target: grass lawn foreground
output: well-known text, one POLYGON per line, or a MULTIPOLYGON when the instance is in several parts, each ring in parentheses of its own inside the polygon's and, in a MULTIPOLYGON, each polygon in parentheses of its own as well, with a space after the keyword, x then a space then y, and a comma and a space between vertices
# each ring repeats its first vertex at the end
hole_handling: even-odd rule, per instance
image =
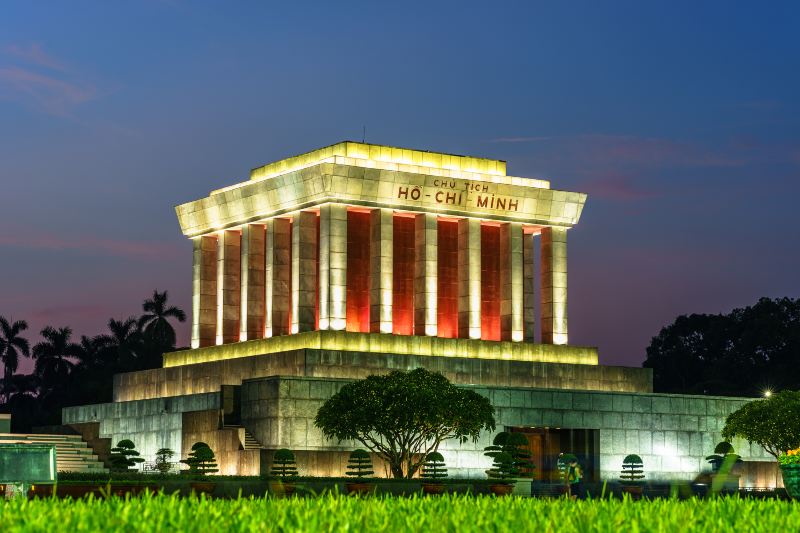
POLYGON ((614 500, 572 501, 563 499, 551 500, 512 497, 502 498, 466 496, 420 497, 403 498, 389 497, 356 498, 328 494, 317 498, 246 498, 226 500, 158 495, 127 499, 47 499, 0 501, 0 531, 7 533, 46 531, 137 532, 173 531, 205 533, 227 531, 303 531, 326 532, 396 531, 455 532, 518 531, 591 531, 609 532, 670 531, 800 531, 800 508, 792 501, 723 498, 678 500, 657 499, 650 501, 614 500))

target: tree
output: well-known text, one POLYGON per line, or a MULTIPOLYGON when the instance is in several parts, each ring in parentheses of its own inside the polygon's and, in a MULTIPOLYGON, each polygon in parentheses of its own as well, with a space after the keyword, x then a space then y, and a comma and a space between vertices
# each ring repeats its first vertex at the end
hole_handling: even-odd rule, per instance
POLYGON ((484 455, 494 459, 501 453, 507 453, 512 457, 514 466, 521 477, 532 477, 534 469, 536 468, 531 459, 532 455, 528 449, 529 445, 527 437, 521 433, 504 431, 499 433, 494 437, 492 445, 486 447, 484 455))
POLYGON ((395 478, 412 478, 429 453, 436 451, 443 440, 452 439, 464 442, 470 439, 476 442, 482 430, 493 430, 495 426, 494 409, 486 398, 472 391, 456 387, 443 376, 420 368, 409 372, 393 371, 387 375, 373 376, 345 385, 320 408, 315 419, 315 424, 326 438, 357 441, 384 460, 395 478))
POLYGON ((425 462, 423 464, 421 477, 425 480, 430 482, 437 483, 441 480, 448 477, 447 469, 445 465, 444 458, 440 452, 432 452, 427 455, 425 462))
POLYGON ((764 389, 790 387, 800 383, 800 365, 795 364, 800 348, 800 299, 782 298, 775 299, 761 298, 755 305, 717 315, 694 314, 679 317, 652 339, 644 366, 653 369, 654 389, 660 392, 749 396, 760 396, 764 389))
POLYGON ((635 454, 628 454, 623 460, 621 473, 619 477, 623 484, 634 484, 639 482, 645 477, 643 467, 644 466, 641 457, 635 454))
MULTIPOLYGON (((9 389, 11 385, 10 381, 11 377, 18 368, 20 354, 25 357, 30 357, 29 341, 19 334, 28 328, 27 322, 23 320, 12 321, 0 316, 0 357, 4 370, 3 378, 4 382, 4 390, 9 389)), ((4 399, 8 402, 8 395, 4 391, 4 399)))
POLYGON ((143 310, 146 312, 139 318, 139 327, 146 337, 163 350, 167 350, 174 349, 176 342, 176 337, 174 329, 168 319, 173 318, 183 323, 186 319, 186 312, 175 306, 169 306, 167 303, 168 295, 167 291, 159 293, 156 289, 151 299, 146 299, 143 304, 143 310))
POLYGON ((800 447, 800 392, 794 391, 780 391, 765 399, 751 401, 729 415, 726 420, 722 433, 722 437, 727 440, 737 437, 759 444, 769 453, 777 459, 781 453, 800 447))
POLYGON ((176 454, 173 450, 169 448, 160 448, 156 453, 155 468, 162 474, 167 474, 172 467, 172 463, 168 461, 176 454))
POLYGON ((120 472, 124 472, 129 470, 145 460, 140 457, 139 452, 135 450, 135 445, 130 439, 123 439, 116 444, 118 445, 110 450, 109 460, 112 470, 120 472))
POLYGON ((192 445, 188 458, 179 462, 189 465, 189 474, 196 474, 201 475, 210 474, 218 472, 215 455, 212 449, 205 442, 199 441, 192 445))
POLYGON ((55 328, 48 326, 41 331, 41 335, 45 340, 36 344, 33 349, 32 355, 35 360, 35 373, 42 379, 42 386, 46 389, 50 389, 66 379, 75 366, 73 359, 80 356, 80 348, 77 344, 70 342, 72 331, 70 327, 55 328))
POLYGON ((96 342, 102 347, 103 358, 115 363, 122 369, 129 371, 137 369, 136 364, 137 359, 142 347, 142 338, 138 328, 136 319, 132 318, 121 320, 110 319, 108 323, 108 328, 111 334, 97 336, 96 342))

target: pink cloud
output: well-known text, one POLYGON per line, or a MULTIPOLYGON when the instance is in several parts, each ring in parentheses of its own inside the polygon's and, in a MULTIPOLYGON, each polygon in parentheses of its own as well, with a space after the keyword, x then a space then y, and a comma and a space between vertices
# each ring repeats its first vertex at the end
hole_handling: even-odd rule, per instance
POLYGON ((18 67, 0 68, 0 97, 30 104, 43 111, 56 116, 67 116, 74 107, 94 98, 97 90, 91 85, 79 85, 53 77, 41 74, 18 67))
POLYGON ((174 246, 162 243, 142 242, 122 240, 115 240, 93 237, 65 238, 60 236, 43 234, 31 234, 24 231, 7 230, 0 237, 0 246, 10 246, 53 251, 70 250, 111 255, 116 256, 150 259, 178 256, 178 251, 174 246))
POLYGON ((44 51, 42 46, 38 42, 27 45, 12 44, 7 46, 3 49, 5 53, 31 64, 55 70, 62 71, 67 69, 62 63, 51 56, 44 51))
POLYGON ((587 180, 581 184, 579 188, 591 195, 609 199, 627 201, 637 200, 651 198, 659 196, 659 193, 642 186, 633 176, 615 173, 608 173, 608 174, 587 180))
POLYGON ((33 320, 40 321, 53 321, 61 319, 69 320, 76 319, 95 319, 99 317, 104 317, 110 312, 106 307, 89 305, 61 305, 32 310, 30 315, 33 320))

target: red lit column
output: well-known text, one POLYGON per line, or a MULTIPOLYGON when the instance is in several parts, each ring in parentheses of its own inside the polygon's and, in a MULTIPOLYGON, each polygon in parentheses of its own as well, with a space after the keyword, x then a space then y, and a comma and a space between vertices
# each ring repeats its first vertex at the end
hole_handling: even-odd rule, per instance
POLYGON ((500 244, 500 226, 493 224, 482 224, 480 228, 481 232, 480 252, 481 258, 481 339, 496 341, 500 340, 501 281, 500 272, 502 248, 500 244))
POLYGON ((447 338, 457 338, 459 334, 459 240, 459 221, 440 218, 438 222, 438 246, 437 251, 438 271, 437 336, 447 338))
POLYGON ((360 332, 370 332, 370 240, 371 236, 370 225, 371 217, 369 212, 349 209, 347 213, 347 295, 346 303, 347 331, 360 332))

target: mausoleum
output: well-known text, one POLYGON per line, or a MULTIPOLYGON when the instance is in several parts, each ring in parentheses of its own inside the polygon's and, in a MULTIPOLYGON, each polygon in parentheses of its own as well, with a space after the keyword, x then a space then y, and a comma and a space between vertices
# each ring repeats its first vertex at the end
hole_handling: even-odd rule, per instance
MULTIPOLYGON (((258 474, 266 471, 274 449, 295 449, 302 474, 342 476, 347 455, 357 444, 325 440, 312 421, 320 405, 349 380, 398 369, 428 368, 489 398, 497 410, 498 429, 525 433, 542 479, 552 476, 559 451, 576 453, 593 480, 616 478, 624 456, 634 452, 643 458, 648 479, 691 479, 708 466, 704 461, 719 440, 725 416, 748 400, 734 398, 653 394, 650 369, 599 365, 597 348, 569 345, 567 302, 567 242, 582 213, 586 194, 553 189, 547 180, 509 176, 504 161, 352 142, 344 142, 252 169, 249 179, 175 208, 182 231, 193 243, 191 349, 164 354, 163 368, 115 376, 113 403, 63 409, 63 419, 99 449, 128 437, 147 458, 164 446, 186 455, 194 441, 204 440, 216 451, 224 474, 258 474)), ((490 461, 481 453, 493 436, 486 433, 479 443, 446 443, 441 450, 453 475, 483 477, 490 461)), ((742 485, 775 486, 774 460, 756 445, 733 443, 746 462, 742 485)))

